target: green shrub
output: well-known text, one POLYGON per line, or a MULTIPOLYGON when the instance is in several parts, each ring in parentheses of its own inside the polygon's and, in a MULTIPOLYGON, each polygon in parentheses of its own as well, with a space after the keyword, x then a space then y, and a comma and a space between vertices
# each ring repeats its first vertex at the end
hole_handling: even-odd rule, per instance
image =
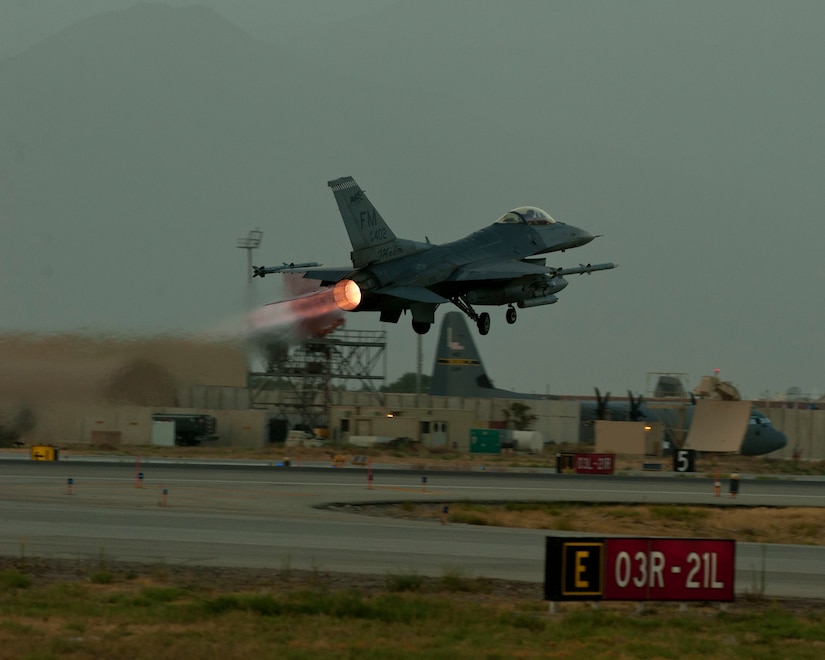
POLYGON ((650 513, 651 517, 656 519, 687 523, 697 523, 705 520, 712 514, 708 509, 702 508, 678 505, 656 505, 650 507, 650 513))
POLYGON ((90 582, 97 584, 112 584, 115 580, 115 576, 113 572, 105 568, 101 568, 93 572, 90 576, 90 582))
POLYGON ((29 587, 33 582, 30 577, 14 569, 9 569, 0 572, 0 586, 3 590, 22 589, 29 587))
POLYGON ((424 582, 423 577, 414 572, 410 573, 387 573, 385 576, 385 586, 388 591, 393 592, 418 591, 422 589, 424 582))

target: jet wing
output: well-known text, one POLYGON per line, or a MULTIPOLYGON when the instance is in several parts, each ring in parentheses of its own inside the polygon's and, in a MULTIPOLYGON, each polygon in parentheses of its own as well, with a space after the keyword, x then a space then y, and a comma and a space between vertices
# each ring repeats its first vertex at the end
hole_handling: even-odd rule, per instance
POLYGON ((547 267, 540 263, 512 259, 504 260, 495 260, 476 262, 459 267, 446 281, 458 281, 497 280, 514 279, 522 276, 552 273, 558 269, 547 267))
POLYGON ((616 264, 610 263, 581 265, 577 267, 566 268, 549 267, 537 262, 514 260, 494 260, 485 262, 478 262, 461 267, 455 271, 447 281, 467 281, 490 280, 513 279, 527 275, 547 274, 553 277, 588 273, 615 268, 616 264))

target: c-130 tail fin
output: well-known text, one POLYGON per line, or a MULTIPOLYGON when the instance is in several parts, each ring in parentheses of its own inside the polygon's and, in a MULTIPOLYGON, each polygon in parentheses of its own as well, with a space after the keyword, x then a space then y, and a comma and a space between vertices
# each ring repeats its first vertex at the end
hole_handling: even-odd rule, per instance
POLYGON ((526 399, 538 399, 547 397, 529 393, 519 393, 494 387, 493 382, 489 378, 474 340, 462 313, 458 312, 448 312, 443 318, 437 347, 429 394, 437 396, 526 399))

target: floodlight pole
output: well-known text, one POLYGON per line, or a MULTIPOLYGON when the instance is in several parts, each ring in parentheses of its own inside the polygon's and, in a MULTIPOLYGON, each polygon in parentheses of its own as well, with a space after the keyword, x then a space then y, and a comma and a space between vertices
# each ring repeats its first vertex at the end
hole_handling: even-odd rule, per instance
POLYGON ((251 289, 253 273, 253 250, 260 246, 262 239, 263 232, 258 228, 249 232, 247 237, 237 239, 237 246, 238 248, 247 250, 247 284, 251 289))
POLYGON ((416 335, 417 341, 417 356, 416 373, 415 390, 416 392, 415 403, 416 409, 420 407, 421 384, 422 378, 422 336, 419 334, 416 335))
MULTIPOLYGON (((247 263, 246 310, 246 331, 250 333, 252 321, 250 314, 254 300, 252 283, 253 277, 253 250, 259 247, 262 240, 263 232, 258 228, 249 231, 246 237, 237 239, 236 247, 247 250, 247 263)), ((251 358, 248 356, 247 372, 251 371, 249 361, 251 358)))

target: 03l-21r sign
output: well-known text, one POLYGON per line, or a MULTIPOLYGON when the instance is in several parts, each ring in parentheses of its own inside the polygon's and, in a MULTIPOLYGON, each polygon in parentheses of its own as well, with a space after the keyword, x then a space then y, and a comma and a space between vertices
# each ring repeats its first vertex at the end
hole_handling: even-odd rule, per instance
POLYGON ((711 539, 614 538, 601 539, 592 538, 547 537, 545 576, 545 599, 553 601, 570 600, 617 600, 734 601, 735 541, 711 539))
POLYGON ((614 470, 615 454, 575 454, 575 471, 579 474, 613 474, 614 470))

